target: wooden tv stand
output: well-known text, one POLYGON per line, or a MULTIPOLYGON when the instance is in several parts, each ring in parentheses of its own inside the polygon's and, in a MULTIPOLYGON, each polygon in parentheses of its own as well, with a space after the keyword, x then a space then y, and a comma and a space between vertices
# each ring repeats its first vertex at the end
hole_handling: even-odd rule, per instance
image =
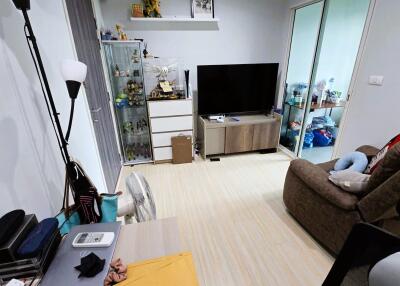
POLYGON ((221 123, 209 119, 205 117, 199 116, 198 127, 198 138, 201 142, 201 155, 205 158, 210 155, 225 154, 229 154, 277 148, 279 144, 280 131, 282 118, 281 115, 275 113, 274 116, 260 115, 252 115, 234 116, 241 120, 236 121, 230 117, 226 117, 225 122, 221 123))

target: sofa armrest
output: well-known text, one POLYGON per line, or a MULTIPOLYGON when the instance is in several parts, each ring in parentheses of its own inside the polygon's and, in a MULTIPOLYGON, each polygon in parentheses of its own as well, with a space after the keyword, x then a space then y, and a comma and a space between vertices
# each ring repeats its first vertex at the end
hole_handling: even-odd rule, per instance
POLYGON ((400 191, 399 187, 400 177, 400 170, 394 175, 392 176, 377 188, 370 192, 369 194, 362 198, 358 204, 358 207, 365 221, 370 222, 374 222, 380 219, 383 215, 394 207, 396 207, 400 201, 400 191))
POLYGON ((347 210, 352 210, 356 209, 356 205, 359 199, 356 196, 346 192, 339 188, 329 181, 329 173, 328 173, 320 167, 311 163, 311 162, 302 159, 298 159, 291 162, 289 169, 295 174, 310 188, 327 200, 338 207, 347 210))
POLYGON ((333 160, 326 162, 318 164, 316 165, 318 166, 324 170, 324 171, 329 172, 334 169, 334 167, 336 163, 339 159, 334 159, 336 160, 333 160))
POLYGON ((376 155, 380 150, 378 148, 368 145, 364 145, 360 147, 355 150, 363 153, 367 155, 367 157, 372 157, 376 155))

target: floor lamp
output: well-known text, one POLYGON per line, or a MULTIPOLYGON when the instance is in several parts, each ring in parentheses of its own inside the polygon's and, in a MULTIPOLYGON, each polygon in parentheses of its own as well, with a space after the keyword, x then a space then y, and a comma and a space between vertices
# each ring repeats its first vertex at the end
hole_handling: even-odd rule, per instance
POLYGON ((71 158, 68 151, 68 141, 72 125, 75 101, 77 97, 81 85, 86 78, 87 66, 81 62, 70 60, 66 60, 62 62, 61 71, 67 87, 71 101, 71 107, 68 126, 66 136, 64 136, 59 117, 53 98, 35 36, 30 21, 27 10, 30 10, 30 0, 12 0, 17 9, 21 10, 25 21, 24 30, 29 48, 41 85, 48 112, 55 132, 62 157, 66 166, 66 185, 72 189, 73 198, 82 223, 95 223, 101 221, 101 211, 99 207, 95 208, 95 204, 99 205, 99 197, 96 189, 92 184, 81 167, 75 162, 71 158))

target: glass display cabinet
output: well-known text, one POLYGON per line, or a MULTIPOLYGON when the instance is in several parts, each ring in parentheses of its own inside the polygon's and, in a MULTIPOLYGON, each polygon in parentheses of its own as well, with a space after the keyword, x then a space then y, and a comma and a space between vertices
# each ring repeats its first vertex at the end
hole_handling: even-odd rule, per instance
POLYGON ((113 103, 118 128, 119 140, 121 147, 123 163, 129 165, 148 162, 152 161, 152 152, 148 118, 147 112, 146 95, 144 85, 143 70, 141 54, 141 42, 135 41, 103 41, 112 93, 113 103))

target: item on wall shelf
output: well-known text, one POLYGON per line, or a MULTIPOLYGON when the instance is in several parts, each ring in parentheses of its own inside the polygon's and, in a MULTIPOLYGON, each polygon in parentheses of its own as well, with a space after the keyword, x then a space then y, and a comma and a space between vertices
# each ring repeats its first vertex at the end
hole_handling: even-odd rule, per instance
POLYGON ((147 17, 161 18, 162 17, 160 9, 160 5, 159 0, 144 0, 145 9, 144 10, 144 16, 147 17))
POLYGON ((138 18, 142 18, 144 17, 144 13, 143 6, 142 4, 132 4, 132 17, 138 18))
POLYGON ((128 40, 127 34, 122 30, 122 25, 116 24, 116 30, 118 35, 118 39, 122 41, 124 41, 128 40))
POLYGON ((112 31, 108 29, 105 31, 102 29, 100 32, 101 36, 101 40, 107 40, 105 41, 113 40, 113 38, 112 31))
POLYGON ((192 0, 192 17, 195 18, 214 18, 214 0, 192 0))

